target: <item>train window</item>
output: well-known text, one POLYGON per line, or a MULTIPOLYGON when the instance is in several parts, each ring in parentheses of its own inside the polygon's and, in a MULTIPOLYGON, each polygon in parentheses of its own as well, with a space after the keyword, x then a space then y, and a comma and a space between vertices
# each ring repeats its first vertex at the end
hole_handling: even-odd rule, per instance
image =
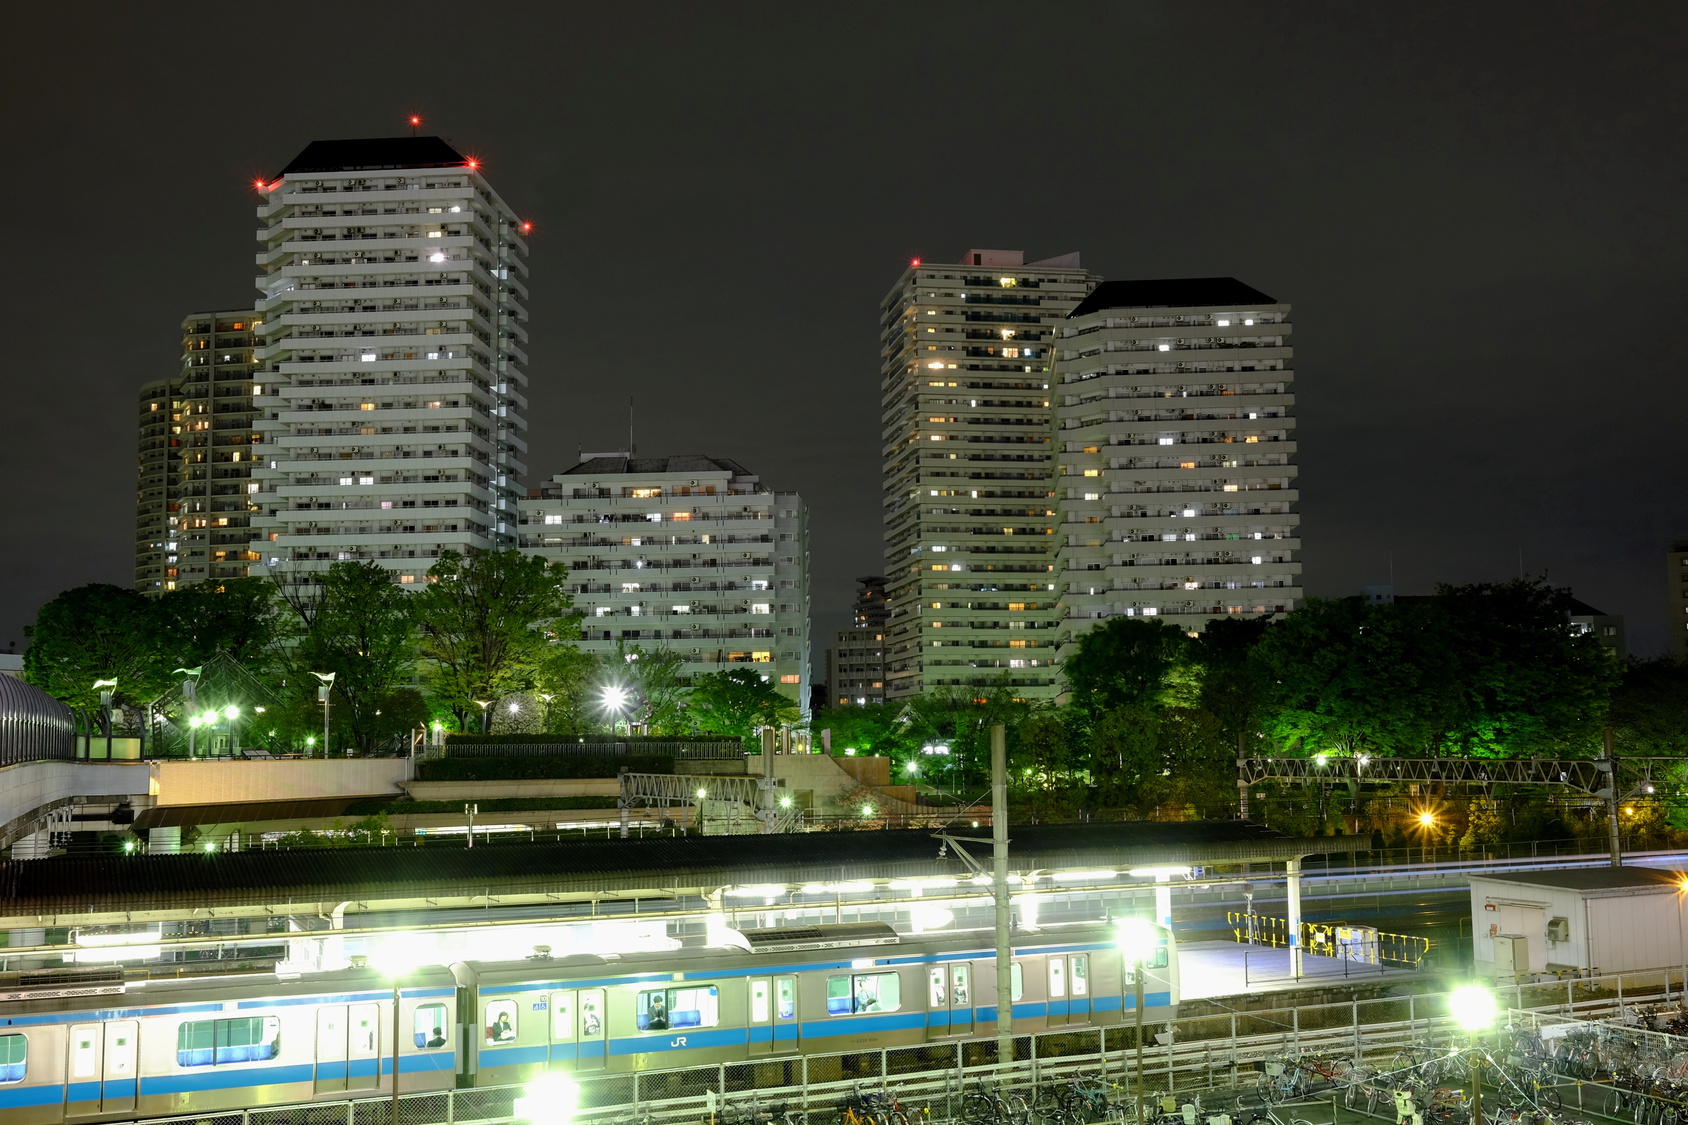
POLYGON ((936 966, 930 969, 929 980, 929 1006, 933 1008, 943 1008, 948 1006, 947 992, 945 987, 946 973, 945 966, 936 966))
POLYGON ((574 1037, 574 1029, 572 1000, 573 994, 568 992, 551 993, 550 1004, 552 1015, 552 1038, 558 1041, 571 1041, 574 1037))
POLYGON ((517 1036, 517 1004, 512 1001, 492 1001, 485 1005, 485 1042, 488 1046, 513 1043, 517 1036))
POLYGON ((446 1007, 440 1004, 421 1005, 414 1011, 413 1026, 413 1037, 415 1046, 420 1049, 431 1048, 442 1048, 448 1045, 449 1027, 446 1016, 446 1007))
POLYGON ((1011 1002, 1016 1002, 1021 1000, 1023 996, 1023 973, 1022 964, 1016 961, 1011 963, 1011 1002))
POLYGON ((784 1019, 793 1018, 795 1011, 795 985, 794 978, 784 977, 776 979, 776 992, 777 1006, 776 1010, 779 1018, 784 1019))
POLYGON ((751 982, 751 1018, 753 1022, 764 1023, 768 1021, 770 1016, 769 980, 756 980, 751 982))
POLYGON ((1088 984, 1087 979, 1087 955, 1079 954, 1071 956, 1071 964, 1069 985, 1072 996, 1077 997, 1082 997, 1087 995, 1088 984))
POLYGON ((636 1025, 641 1030, 654 1031, 715 1026, 718 1022, 718 989, 714 986, 645 991, 638 994, 636 1013, 636 1025))
POLYGON ((1051 956, 1047 962, 1048 982, 1048 999, 1058 999, 1065 996, 1065 971, 1064 960, 1059 956, 1051 956))
POLYGON ((279 1021, 277 1017, 252 1017, 246 1018, 192 1021, 185 1022, 178 1027, 177 1065, 184 1067, 220 1065, 270 1060, 278 1053, 279 1021))
POLYGON ((27 1066, 28 1043, 26 1037, 20 1034, 0 1035, 0 1084, 10 1084, 20 1082, 24 1079, 27 1066))
POLYGON ((827 989, 827 1010, 830 1015, 870 1012, 891 1012, 900 1009, 900 976, 894 972, 828 976, 827 989))

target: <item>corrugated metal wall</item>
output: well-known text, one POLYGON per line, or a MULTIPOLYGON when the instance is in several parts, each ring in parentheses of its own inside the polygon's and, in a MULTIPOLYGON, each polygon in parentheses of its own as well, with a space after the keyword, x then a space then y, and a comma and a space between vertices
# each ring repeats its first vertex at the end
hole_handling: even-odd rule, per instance
POLYGON ((35 687, 13 677, 0 675, 0 766, 43 760, 67 760, 73 758, 75 726, 71 711, 58 701, 35 687))

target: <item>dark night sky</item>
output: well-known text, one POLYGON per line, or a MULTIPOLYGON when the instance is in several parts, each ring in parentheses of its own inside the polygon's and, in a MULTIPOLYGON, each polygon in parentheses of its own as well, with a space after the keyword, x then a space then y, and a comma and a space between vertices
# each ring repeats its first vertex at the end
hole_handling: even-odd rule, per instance
POLYGON ((1680 3, 1189 4, 519 5, 414 3, 33 5, 10 14, 0 107, 13 170, 5 179, 4 376, 11 416, 0 451, 0 644, 60 588, 132 579, 135 388, 176 369, 178 322, 186 312, 253 300, 253 176, 276 171, 310 139, 401 134, 406 112, 483 159, 491 182, 532 221, 530 482, 624 439, 626 394, 637 394, 641 452, 730 455, 811 504, 817 661, 859 575, 880 570, 876 305, 910 256, 950 261, 972 246, 1081 253, 1109 278, 1233 275, 1295 305, 1306 582, 1312 594, 1341 595, 1394 574, 1401 590, 1514 576, 1523 565, 1630 619, 1632 647, 1647 653, 1665 645, 1664 546, 1688 530, 1681 336, 1688 10, 1680 3))

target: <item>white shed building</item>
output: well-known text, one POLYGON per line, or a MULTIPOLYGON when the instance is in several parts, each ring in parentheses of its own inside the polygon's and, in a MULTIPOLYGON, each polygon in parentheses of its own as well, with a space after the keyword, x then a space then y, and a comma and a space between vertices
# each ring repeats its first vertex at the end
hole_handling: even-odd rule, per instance
POLYGON ((1470 877, 1475 969, 1478 976, 1497 976, 1507 979, 1565 968, 1609 972, 1671 967, 1683 963, 1684 953, 1679 874, 1637 867, 1604 867, 1546 872, 1521 872, 1470 877))

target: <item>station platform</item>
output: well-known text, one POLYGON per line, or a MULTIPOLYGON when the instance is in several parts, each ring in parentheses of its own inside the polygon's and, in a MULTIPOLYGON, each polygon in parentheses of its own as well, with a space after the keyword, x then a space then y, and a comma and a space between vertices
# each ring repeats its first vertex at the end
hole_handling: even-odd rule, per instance
POLYGON ((1295 990, 1326 985, 1338 986, 1419 979, 1422 975, 1414 970, 1350 962, 1304 953, 1300 977, 1292 976, 1289 949, 1247 945, 1221 940, 1179 942, 1181 998, 1189 1000, 1295 990))

